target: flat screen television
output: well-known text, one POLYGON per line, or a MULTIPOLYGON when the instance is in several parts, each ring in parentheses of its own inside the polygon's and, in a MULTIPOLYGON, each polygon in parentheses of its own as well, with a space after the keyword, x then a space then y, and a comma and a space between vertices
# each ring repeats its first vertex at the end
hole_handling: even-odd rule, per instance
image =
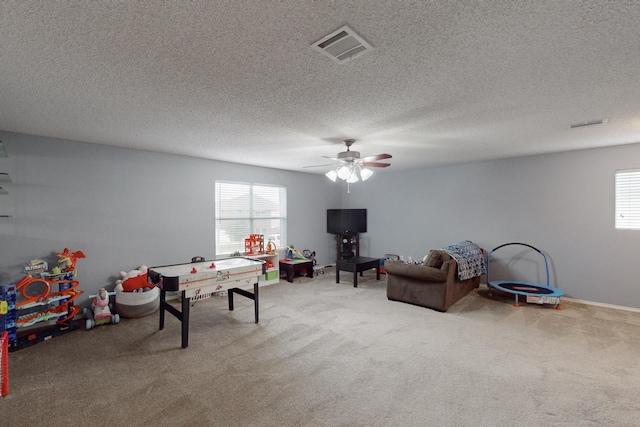
POLYGON ((367 209, 327 209, 327 232, 333 234, 358 234, 367 232, 367 209))

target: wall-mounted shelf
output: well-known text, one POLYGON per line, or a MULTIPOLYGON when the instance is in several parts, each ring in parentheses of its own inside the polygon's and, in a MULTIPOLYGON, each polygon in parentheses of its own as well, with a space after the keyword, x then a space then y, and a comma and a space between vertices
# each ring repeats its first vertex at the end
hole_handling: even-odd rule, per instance
MULTIPOLYGON (((12 182, 12 181, 8 173, 0 172, 0 182, 12 182)), ((0 140, 0 157, 8 157, 8 156, 4 147, 4 145, 0 140)), ((0 187, 0 195, 7 195, 8 193, 4 188, 0 187)))
MULTIPOLYGON (((4 172, 0 172, 0 183, 11 183, 12 181, 8 173, 4 172)), ((8 156, 3 143, 0 140, 0 158, 7 158, 8 156)), ((0 195, 8 195, 9 193, 4 188, 0 186, 0 195)), ((5 218, 10 218, 13 216, 9 215, 0 215, 0 219, 5 218)))

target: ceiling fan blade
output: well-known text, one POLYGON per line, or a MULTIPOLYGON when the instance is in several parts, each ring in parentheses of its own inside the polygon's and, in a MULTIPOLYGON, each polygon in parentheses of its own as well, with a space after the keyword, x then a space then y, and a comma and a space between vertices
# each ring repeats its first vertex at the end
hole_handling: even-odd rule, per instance
POLYGON ((369 167, 387 167, 391 165, 389 163, 371 162, 364 162, 363 161, 362 166, 369 167))
POLYGON ((389 154, 383 153, 385 154, 381 154, 364 157, 362 160, 365 162, 369 162, 379 160, 388 159, 393 157, 389 154))
POLYGON ((345 166, 351 169, 356 168, 361 166, 366 167, 387 167, 391 165, 388 163, 377 162, 380 160, 389 159, 393 157, 389 154, 385 153, 360 158, 360 153, 349 149, 355 140, 350 139, 343 141, 347 147, 347 151, 338 153, 337 157, 321 156, 322 157, 334 161, 334 164, 329 164, 308 166, 304 166, 303 168, 324 167, 332 167, 337 168, 345 166))
POLYGON ((303 168, 307 168, 322 167, 330 167, 328 166, 334 167, 337 165, 335 164, 331 163, 333 164, 312 165, 310 166, 303 166, 303 168))

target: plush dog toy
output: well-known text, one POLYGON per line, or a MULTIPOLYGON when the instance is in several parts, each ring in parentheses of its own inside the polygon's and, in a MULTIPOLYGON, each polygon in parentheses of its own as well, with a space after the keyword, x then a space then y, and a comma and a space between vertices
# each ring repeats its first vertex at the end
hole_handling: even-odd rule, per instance
POLYGON ((123 271, 120 272, 121 279, 116 280, 116 284, 115 291, 136 292, 141 292, 152 288, 155 286, 147 282, 147 266, 141 265, 138 269, 127 272, 123 271))

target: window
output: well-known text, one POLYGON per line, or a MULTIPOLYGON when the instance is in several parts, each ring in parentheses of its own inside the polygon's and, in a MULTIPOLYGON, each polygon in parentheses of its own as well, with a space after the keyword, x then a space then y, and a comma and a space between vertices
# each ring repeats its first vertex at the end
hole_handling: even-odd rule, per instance
POLYGON ((615 186, 615 197, 616 201, 615 210, 615 225, 616 229, 640 229, 640 168, 633 170, 624 170, 616 171, 615 186))
POLYGON ((250 234, 264 234, 265 246, 270 239, 280 249, 286 241, 286 223, 287 219, 286 206, 286 187, 236 182, 216 181, 215 188, 216 255, 227 255, 237 251, 244 254, 244 239, 248 238, 250 234))

